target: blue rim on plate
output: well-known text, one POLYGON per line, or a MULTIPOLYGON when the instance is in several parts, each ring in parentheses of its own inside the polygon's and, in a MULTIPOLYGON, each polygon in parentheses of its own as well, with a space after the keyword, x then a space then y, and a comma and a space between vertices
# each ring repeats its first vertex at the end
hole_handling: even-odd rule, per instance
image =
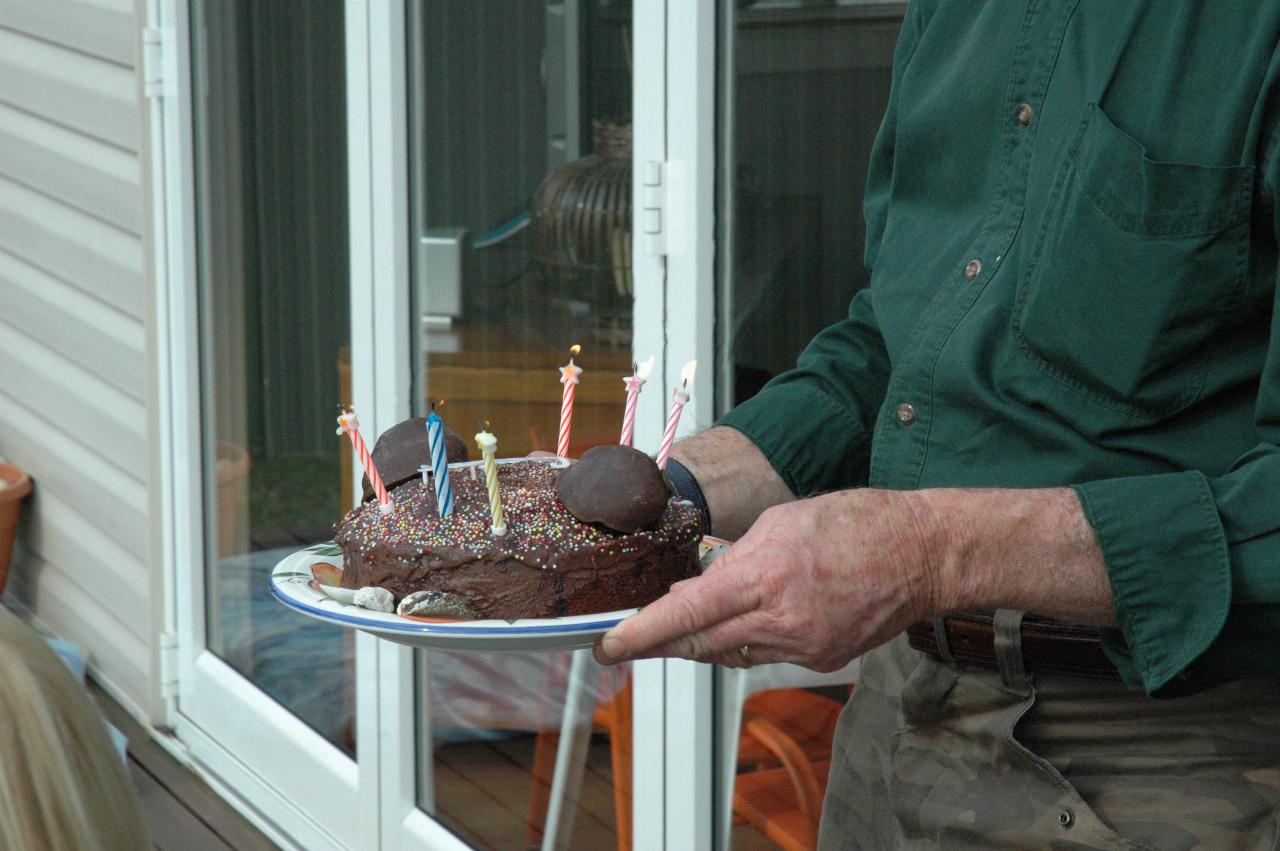
MULTIPOLYGON (((371 610, 335 600, 319 590, 312 566, 318 562, 340 560, 340 550, 331 543, 310 546, 287 556, 273 568, 270 579, 270 590, 278 601, 297 612, 331 623, 373 633, 390 640, 422 647, 487 650, 568 649, 590 646, 596 638, 638 609, 629 609, 595 614, 533 619, 429 622, 371 610)), ((701 546, 704 555, 727 545, 718 539, 704 538, 701 546)))

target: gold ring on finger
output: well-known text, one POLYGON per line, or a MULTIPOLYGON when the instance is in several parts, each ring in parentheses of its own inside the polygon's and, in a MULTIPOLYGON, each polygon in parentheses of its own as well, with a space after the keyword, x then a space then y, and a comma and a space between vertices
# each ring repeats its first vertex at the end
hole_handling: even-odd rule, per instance
POLYGON ((754 666, 754 662, 751 656, 749 645, 743 645, 738 650, 738 654, 745 668, 749 668, 754 666))

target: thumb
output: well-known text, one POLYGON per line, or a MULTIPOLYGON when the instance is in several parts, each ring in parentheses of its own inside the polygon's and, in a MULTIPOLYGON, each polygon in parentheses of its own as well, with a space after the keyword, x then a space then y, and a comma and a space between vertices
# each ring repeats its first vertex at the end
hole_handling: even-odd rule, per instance
POLYGON ((759 591, 753 584, 743 581, 741 573, 721 570, 713 576, 705 575, 689 581, 620 623, 605 634, 596 648, 596 659, 605 665, 626 659, 639 657, 658 647, 685 636, 700 632, 724 620, 759 607, 759 591))

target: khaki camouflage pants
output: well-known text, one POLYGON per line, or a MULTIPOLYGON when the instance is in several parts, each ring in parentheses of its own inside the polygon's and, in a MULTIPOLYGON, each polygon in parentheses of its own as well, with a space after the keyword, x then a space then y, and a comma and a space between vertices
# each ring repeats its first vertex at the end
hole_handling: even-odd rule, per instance
POLYGON ((1272 849, 1280 832, 1280 679, 1238 680, 1189 697, 1155 701, 1115 683, 1072 677, 1036 675, 1019 683, 1016 670, 998 672, 947 664, 910 649, 904 635, 864 657, 857 689, 839 721, 819 843, 821 849, 976 848, 1147 848, 1272 849))

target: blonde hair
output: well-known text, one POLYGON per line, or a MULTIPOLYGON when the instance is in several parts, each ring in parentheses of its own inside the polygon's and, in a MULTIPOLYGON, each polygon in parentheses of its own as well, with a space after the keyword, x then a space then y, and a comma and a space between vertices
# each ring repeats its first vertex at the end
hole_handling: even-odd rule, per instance
POLYGON ((135 792, 117 752, 111 744, 102 718, 82 686, 58 656, 31 628, 0 606, 0 847, 9 851, 47 851, 54 848, 81 851, 145 851, 149 846, 135 792))

